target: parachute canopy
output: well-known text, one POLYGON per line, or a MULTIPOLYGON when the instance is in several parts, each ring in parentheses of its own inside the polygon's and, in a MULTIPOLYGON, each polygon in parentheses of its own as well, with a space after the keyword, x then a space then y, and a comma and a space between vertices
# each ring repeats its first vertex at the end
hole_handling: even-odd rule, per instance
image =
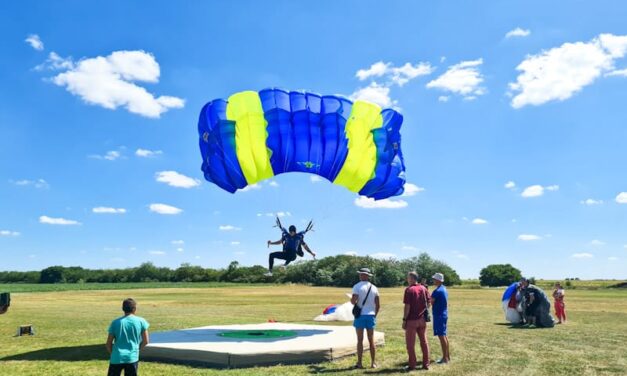
POLYGON ((339 96, 323 96, 312 93, 271 88, 258 91, 244 91, 232 95, 227 99, 216 99, 206 104, 201 111, 198 125, 200 150, 203 158, 202 169, 207 180, 232 193, 247 186, 283 173, 292 172, 305 172, 318 175, 361 195, 376 199, 382 199, 402 194, 405 181, 405 168, 401 148, 400 130, 403 118, 401 114, 392 109, 382 109, 376 104, 359 100, 354 102, 339 96))

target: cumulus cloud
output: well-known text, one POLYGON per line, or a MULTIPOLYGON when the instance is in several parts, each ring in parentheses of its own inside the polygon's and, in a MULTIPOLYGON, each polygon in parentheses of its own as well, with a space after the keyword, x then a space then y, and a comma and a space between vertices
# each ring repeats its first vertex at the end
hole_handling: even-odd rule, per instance
POLYGON ((138 157, 148 158, 163 154, 164 153, 160 150, 152 150, 139 148, 135 151, 135 155, 138 157))
POLYGON ((573 259, 574 258, 581 259, 589 259, 594 257, 593 254, 589 253, 582 252, 584 253, 576 253, 572 254, 573 259))
POLYGON ((81 223, 75 220, 67 219, 58 217, 58 218, 49 217, 44 215, 39 217, 39 222, 43 224, 58 225, 81 225, 81 223))
POLYGON ((450 66, 446 72, 435 79, 427 83, 426 87, 432 89, 437 89, 459 95, 468 100, 472 100, 487 92, 481 85, 484 80, 483 76, 479 70, 484 60, 480 59, 469 61, 463 61, 457 64, 450 66))
POLYGON ((611 34, 602 34, 587 42, 565 43, 558 47, 532 55, 527 56, 516 68, 520 73, 515 82, 509 84, 510 94, 513 95, 511 106, 518 109, 528 105, 541 105, 550 101, 562 101, 568 99, 603 75, 617 75, 614 66, 616 60, 624 57, 627 50, 627 36, 618 36, 611 34))
POLYGON ((472 224, 479 225, 487 224, 488 222, 487 220, 480 218, 474 218, 471 222, 472 224))
POLYGON ((418 251, 418 248, 414 246, 405 245, 401 247, 402 252, 403 251, 409 251, 413 252, 418 251))
POLYGON ((170 244, 175 245, 184 245, 185 242, 182 240, 174 240, 170 242, 172 243, 170 244))
POLYGON ((184 188, 192 188, 200 185, 200 180, 189 177, 179 173, 175 171, 163 171, 155 173, 155 177, 156 181, 167 184, 173 187, 184 188))
POLYGON ((37 34, 30 34, 25 40, 25 42, 29 44, 32 48, 38 51, 40 51, 44 50, 44 44, 43 42, 37 34))
POLYGON ((68 58, 64 59, 55 53, 51 53, 47 62, 36 68, 40 70, 46 69, 65 70, 50 79, 54 84, 61 86, 74 95, 78 96, 88 104, 96 105, 112 110, 123 107, 132 113, 151 118, 159 118, 164 113, 171 109, 184 107, 184 100, 180 98, 171 96, 156 96, 149 92, 143 87, 136 84, 137 82, 158 83, 160 75, 160 67, 153 55, 141 50, 134 51, 116 51, 107 56, 98 56, 91 58, 85 58, 76 62, 68 58))
POLYGON ((239 241, 231 241, 230 244, 234 246, 237 246, 241 244, 239 241))
POLYGON ((120 208, 106 207, 100 206, 102 207, 96 207, 92 208, 92 212, 98 214, 123 214, 127 212, 128 211, 124 208, 120 208))
POLYGON ((368 69, 361 69, 357 71, 356 76, 361 81, 372 78, 384 78, 387 82, 402 86, 408 82, 420 76, 430 75, 435 69, 427 62, 420 62, 416 64, 407 63, 399 67, 395 67, 392 63, 384 63, 382 60, 373 64, 368 69))
POLYGON ((600 240, 596 239, 593 239, 589 244, 590 246, 594 246, 594 247, 598 246, 602 246, 606 244, 606 243, 600 240))
POLYGON ((275 187, 276 188, 280 186, 279 183, 273 180, 269 182, 268 185, 272 187, 275 187))
POLYGON ((450 97, 451 96, 439 96, 438 99, 439 102, 443 102, 444 103, 449 101, 450 97))
POLYGON ((619 258, 614 256, 612 256, 608 257, 608 260, 611 261, 615 261, 619 260, 619 258))
POLYGON ((465 254, 458 251, 452 251, 453 255, 457 258, 466 260, 470 258, 465 254))
POLYGON ((514 181, 509 181, 504 184, 504 188, 512 190, 516 188, 516 185, 514 181))
POLYGON ((107 152, 103 155, 101 155, 93 154, 88 156, 89 158, 103 160, 113 161, 118 159, 122 157, 122 156, 121 152, 113 150, 107 152))
POLYGON ((166 253, 166 252, 158 250, 152 250, 148 252, 150 253, 148 254, 155 255, 165 255, 166 253))
POLYGON ((383 252, 378 252, 380 253, 375 253, 368 255, 372 258, 384 260, 392 259, 396 259, 398 258, 396 254, 383 252))
POLYGON ((595 205, 599 205, 603 204, 603 200, 600 200, 589 198, 588 199, 580 201, 581 204, 590 206, 595 205))
POLYGON ((619 204, 627 204, 627 192, 621 192, 616 196, 615 201, 619 204))
POLYGON ((518 240, 525 241, 532 241, 541 240, 542 238, 542 237, 537 235, 531 234, 521 234, 518 236, 518 240))
POLYGON ((352 94, 348 97, 352 100, 359 100, 368 101, 376 104, 384 108, 393 107, 397 105, 397 101, 392 99, 390 95, 390 87, 383 85, 381 85, 375 82, 371 82, 368 86, 358 89, 352 94))
POLYGON ((183 212, 183 210, 179 208, 165 204, 159 203, 153 203, 149 205, 149 209, 150 211, 158 214, 167 215, 177 215, 183 212))
POLYGON ((45 180, 40 178, 40 179, 31 180, 27 179, 17 180, 18 181, 9 180, 9 182, 15 185, 20 186, 31 186, 38 189, 45 189, 49 188, 49 184, 45 180))
POLYGON ((425 190, 424 188, 411 183, 406 183, 404 187, 404 192, 401 196, 408 197, 414 196, 417 194, 425 190))
POLYGON ((246 192, 250 191, 257 190, 261 189, 263 187, 259 184, 255 183, 247 186, 243 188, 238 190, 240 192, 246 192))
POLYGON ((533 185, 525 188, 521 194, 522 197, 527 198, 538 197, 544 195, 545 191, 558 191, 560 186, 556 185, 545 186, 537 185, 533 185))
POLYGON ((241 228, 231 225, 220 225, 218 229, 221 231, 227 231, 225 232, 236 231, 240 231, 241 229, 241 228))
POLYGON ((8 230, 0 230, 0 237, 16 237, 20 235, 20 232, 8 230))
POLYGON ((376 200, 364 196, 360 196, 354 200, 354 204, 359 207, 367 209, 399 209, 404 208, 408 206, 407 202, 403 200, 394 200, 390 199, 376 200))
POLYGON ((531 31, 527 29, 523 29, 519 27, 516 28, 506 33, 505 37, 507 38, 518 37, 526 37, 530 35, 531 31))
POLYGON ((323 181, 323 180, 320 176, 316 175, 311 175, 310 177, 310 181, 313 183, 317 183, 323 181))

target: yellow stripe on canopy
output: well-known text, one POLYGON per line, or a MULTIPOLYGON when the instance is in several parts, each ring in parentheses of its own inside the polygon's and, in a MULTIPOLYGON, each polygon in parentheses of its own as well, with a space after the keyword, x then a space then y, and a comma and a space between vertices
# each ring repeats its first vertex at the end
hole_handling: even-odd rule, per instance
POLYGON ((350 116, 345 127, 345 135, 348 141, 348 153, 344 164, 341 170, 335 179, 334 184, 341 185, 354 192, 359 192, 368 181, 374 177, 377 158, 376 148, 373 135, 372 130, 382 127, 383 121, 381 114, 381 108, 377 105, 372 103, 361 101, 354 101, 350 116))
POLYGON ((240 166, 248 184, 253 184, 263 180, 275 176, 270 162, 270 151, 266 146, 266 140, 268 136, 266 128, 267 124, 264 115, 260 98, 257 92, 251 91, 243 91, 235 94, 229 97, 226 110, 226 115, 227 119, 235 122, 235 150, 240 166))

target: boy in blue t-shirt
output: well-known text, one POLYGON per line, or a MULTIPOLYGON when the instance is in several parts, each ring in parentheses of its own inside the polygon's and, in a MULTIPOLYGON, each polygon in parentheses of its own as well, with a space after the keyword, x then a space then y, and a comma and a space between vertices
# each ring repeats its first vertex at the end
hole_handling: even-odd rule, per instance
POLYGON ((442 349, 442 358, 436 362, 439 364, 443 364, 450 362, 449 343, 447 335, 447 326, 448 312, 447 308, 448 304, 448 293, 444 285, 444 277, 442 273, 435 273, 432 277, 434 283, 436 287, 431 294, 432 311, 433 321, 433 327, 434 335, 439 338, 442 349))
POLYGON ((136 376, 138 372, 139 353, 149 342, 149 336, 148 331, 149 323, 142 318, 135 315, 137 303, 130 298, 123 301, 122 309, 125 315, 117 319, 113 320, 108 330, 108 338, 106 344, 107 351, 111 354, 108 376, 120 376, 124 370, 124 376, 136 376))

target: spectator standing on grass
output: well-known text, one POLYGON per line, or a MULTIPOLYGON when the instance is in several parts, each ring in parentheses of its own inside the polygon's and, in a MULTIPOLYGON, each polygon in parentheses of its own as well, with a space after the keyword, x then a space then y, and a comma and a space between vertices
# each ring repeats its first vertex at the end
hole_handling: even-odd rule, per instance
POLYGON ((555 283, 555 288, 553 292, 554 303, 555 307, 555 312, 558 320, 558 324, 566 323, 565 305, 564 300, 565 292, 560 282, 555 283))
POLYGON ((405 369, 409 371, 416 369, 417 361, 415 349, 417 335, 419 339, 422 353, 422 369, 429 370, 429 347, 426 335, 426 326, 427 322, 425 317, 428 313, 429 292, 423 285, 419 283, 419 278, 416 272, 409 272, 407 276, 408 287, 405 289, 403 301, 404 305, 404 310, 402 327, 405 331, 406 346, 408 355, 408 365, 405 369))
POLYGON ((447 335, 448 305, 448 293, 444 285, 444 277, 442 273, 435 273, 432 278, 436 287, 431 294, 431 298, 433 322, 433 329, 434 335, 438 337, 442 348, 442 358, 436 362, 439 364, 445 364, 450 362, 449 343, 447 335))
POLYGON ((375 360, 376 350, 374 339, 374 331, 376 324, 376 318, 380 308, 379 295, 377 287, 372 284, 369 280, 373 275, 368 268, 362 268, 358 271, 360 282, 354 285, 351 299, 351 303, 361 308, 360 316, 355 318, 353 326, 355 327, 357 336, 357 362, 354 368, 363 369, 362 359, 363 355, 364 328, 366 330, 371 358, 371 368, 378 368, 375 360))
POLYGON ((110 363, 108 371, 108 376, 117 376, 121 375, 123 370, 125 376, 135 376, 138 374, 139 352, 149 343, 148 322, 144 319, 135 315, 137 306, 136 302, 133 299, 129 298, 123 301, 122 308, 125 315, 117 319, 113 320, 108 330, 108 338, 106 344, 106 348, 110 355, 110 363))

